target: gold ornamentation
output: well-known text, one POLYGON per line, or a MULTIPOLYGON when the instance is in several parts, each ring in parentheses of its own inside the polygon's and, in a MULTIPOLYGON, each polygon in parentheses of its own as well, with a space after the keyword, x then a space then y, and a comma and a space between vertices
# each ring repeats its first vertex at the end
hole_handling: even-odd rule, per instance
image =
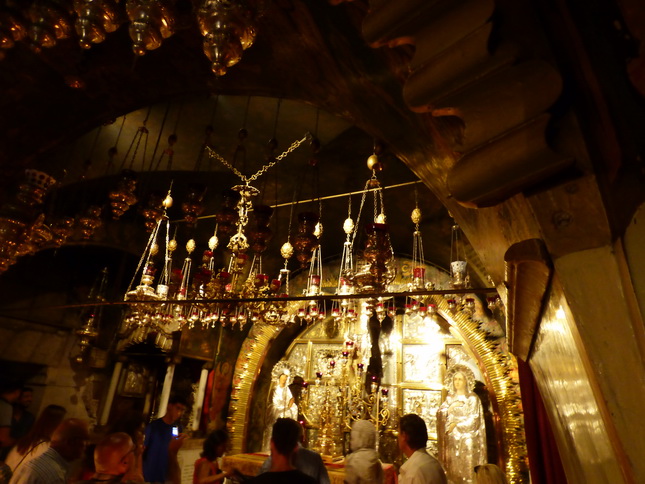
POLYGON ((169 5, 166 0, 127 0, 126 5, 127 14, 130 21, 129 29, 129 33, 133 43, 133 50, 136 55, 143 56, 147 51, 156 49, 160 47, 163 40, 171 36, 174 32, 174 28, 175 20, 173 16, 169 5))
POLYGON ((89 49, 93 43, 99 43, 104 41, 107 33, 111 33, 118 29, 121 23, 117 5, 114 0, 75 0, 74 7, 77 17, 75 23, 76 32, 79 38, 79 44, 84 49, 89 49))
POLYGON ((199 10, 197 16, 201 33, 204 37, 203 48, 204 52, 211 62, 211 69, 218 76, 224 75, 228 69, 240 61, 243 51, 250 47, 255 39, 255 29, 253 21, 254 13, 244 0, 205 0, 199 10))
POLYGON ((253 327, 243 344, 236 363, 228 415, 227 428, 231 437, 231 454, 241 453, 245 451, 245 436, 244 427, 248 419, 250 408, 250 401, 256 373, 260 362, 268 348, 271 341, 280 329, 266 325, 253 327))
POLYGON ((467 312, 459 311, 455 312, 450 309, 447 300, 433 295, 431 299, 436 306, 439 313, 448 320, 453 321, 455 326, 481 358, 497 401, 503 429, 504 448, 508 449, 508 459, 506 463, 506 472, 509 482, 522 482, 528 472, 527 465, 528 458, 524 428, 524 420, 520 397, 510 376, 512 369, 518 366, 511 354, 500 352, 498 342, 487 337, 487 333, 480 329, 480 323, 472 318, 467 312))

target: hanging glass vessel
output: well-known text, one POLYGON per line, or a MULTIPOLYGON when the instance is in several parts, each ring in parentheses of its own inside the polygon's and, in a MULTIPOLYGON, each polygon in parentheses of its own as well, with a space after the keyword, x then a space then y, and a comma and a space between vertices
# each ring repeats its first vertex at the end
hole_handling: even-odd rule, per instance
POLYGON ((116 2, 113 0, 74 0, 74 9, 76 13, 75 29, 78 36, 80 46, 84 49, 89 49, 92 44, 103 42, 107 34, 116 31, 121 23, 121 19, 116 2))
POLYGON ((164 195, 158 191, 153 191, 148 196, 148 198, 145 204, 140 210, 141 213, 145 220, 144 224, 148 233, 151 232, 162 218, 164 213, 163 203, 164 199, 164 195))
POLYGON ((171 36, 174 32, 175 20, 172 13, 169 2, 165 0, 127 0, 126 5, 127 14, 130 21, 129 29, 129 33, 133 43, 133 50, 136 55, 143 56, 147 51, 154 50, 161 46, 162 40, 171 36))
POLYGON ((461 230, 458 224, 454 223, 452 227, 451 248, 451 260, 450 264, 451 276, 451 286, 455 288, 461 288, 468 287, 469 282, 468 265, 465 256, 465 252, 461 238, 461 230))
POLYGON ((133 205, 138 201, 135 195, 136 183, 136 173, 131 170, 123 170, 120 178, 117 184, 117 188, 109 193, 110 202, 113 219, 117 220, 133 205))
POLYGON ((250 247, 253 252, 257 254, 261 254, 265 252, 268 242, 271 240, 273 233, 269 226, 270 221, 274 210, 269 205, 255 205, 252 214, 254 219, 254 223, 248 231, 250 247))
POLYGON ((318 246, 319 242, 314 232, 319 219, 318 213, 310 212, 301 212, 298 216, 298 227, 297 232, 293 238, 293 246, 295 250, 297 260, 304 269, 310 262, 314 251, 318 246))
POLYGON ((204 52, 211 62, 212 71, 218 76, 224 75, 228 68, 238 63, 242 56, 243 51, 253 44, 255 37, 255 29, 253 23, 253 12, 244 0, 205 0, 198 12, 198 20, 201 33, 204 37, 203 48, 204 52))
POLYGON ((102 208, 94 205, 89 207, 88 208, 83 215, 78 216, 76 221, 79 228, 80 234, 82 239, 87 240, 91 238, 97 228, 102 225, 101 214, 102 208))
POLYGON ((65 9, 57 2, 49 0, 41 0, 31 4, 27 13, 30 23, 27 32, 31 46, 34 51, 38 52, 43 48, 49 48, 54 46, 58 40, 69 38, 73 30, 71 12, 65 9))
POLYGON ((223 201, 221 210, 215 214, 215 218, 218 225, 218 235, 225 237, 232 235, 236 228, 236 224, 239 218, 238 212, 236 209, 237 204, 240 199, 240 194, 232 189, 228 189, 223 192, 223 201))
POLYGON ((204 199, 206 191, 206 187, 201 184, 193 183, 188 186, 188 193, 181 206, 185 221, 188 226, 194 226, 196 223, 198 218, 202 213, 204 209, 204 199))
POLYGON ((21 254, 30 253, 35 243, 32 237, 41 235, 45 236, 43 227, 44 217, 42 210, 44 198, 50 187, 55 183, 54 179, 45 173, 35 170, 25 170, 26 180, 18 186, 18 191, 14 199, 0 207, 0 274, 10 267, 21 254))
POLYGON ((62 217, 57 219, 51 224, 51 228, 53 236, 52 242, 54 247, 61 247, 73 233, 75 220, 71 217, 62 217))
POLYGON ((26 23, 20 12, 5 7, 0 13, 0 49, 6 50, 14 47, 16 42, 22 41, 26 37, 27 33, 26 23))

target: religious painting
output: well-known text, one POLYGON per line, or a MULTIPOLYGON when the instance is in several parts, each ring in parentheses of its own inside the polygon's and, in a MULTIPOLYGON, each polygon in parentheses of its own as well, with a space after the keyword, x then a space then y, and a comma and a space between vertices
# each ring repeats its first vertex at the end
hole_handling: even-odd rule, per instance
POLYGON ((447 369, 449 369, 456 365, 463 365, 468 367, 473 373, 476 380, 483 381, 483 376, 476 362, 461 344, 449 344, 445 346, 445 350, 447 362, 447 369))
POLYGON ((403 318, 403 339, 422 339, 424 336, 425 325, 423 317, 417 314, 415 315, 405 315, 403 318))
POLYGON ((312 346, 312 353, 310 363, 310 367, 308 373, 307 378, 311 380, 316 378, 316 372, 321 372, 326 376, 339 376, 342 360, 342 353, 343 349, 340 344, 318 344, 314 343, 312 346))
POLYGON ((298 375, 299 376, 305 377, 307 368, 306 368, 308 359, 307 356, 308 345, 306 343, 302 344, 296 344, 292 349, 289 355, 288 360, 289 365, 293 368, 294 376, 298 375))
POLYGON ((122 396, 133 397, 141 397, 145 395, 149 373, 149 369, 140 363, 130 362, 123 374, 124 375, 121 379, 121 391, 118 393, 122 396))
POLYGON ((413 413, 419 415, 426 423, 428 431, 428 435, 430 439, 436 440, 437 436, 436 425, 436 413, 441 404, 441 391, 437 390, 421 390, 404 388, 402 392, 403 410, 403 414, 413 413))
POLYGON ((432 341, 441 341, 448 338, 452 338, 452 335, 438 323, 436 317, 429 315, 422 316, 418 314, 408 315, 403 315, 403 338, 406 340, 421 341, 425 342, 432 341))
POLYGON ((410 344, 403 345, 402 363, 402 378, 405 383, 422 383, 426 385, 441 385, 441 374, 440 370, 441 366, 440 355, 437 351, 434 351, 432 345, 410 344))
POLYGON ((204 329, 200 327, 196 327, 191 329, 185 328, 182 331, 179 352, 180 356, 212 361, 215 355, 216 335, 216 331, 210 328, 204 329))

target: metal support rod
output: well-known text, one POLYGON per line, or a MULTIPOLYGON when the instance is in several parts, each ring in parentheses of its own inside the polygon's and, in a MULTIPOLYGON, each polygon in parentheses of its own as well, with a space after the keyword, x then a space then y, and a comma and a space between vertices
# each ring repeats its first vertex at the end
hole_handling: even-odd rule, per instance
MULTIPOLYGON (((405 297, 438 295, 442 296, 462 294, 497 294, 497 289, 493 287, 486 288, 476 288, 433 290, 420 290, 397 292, 386 292, 343 295, 332 294, 311 296, 304 295, 298 296, 255 298, 239 298, 235 297, 214 299, 192 299, 176 300, 172 299, 154 300, 138 300, 116 301, 97 303, 88 303, 42 307, 39 309, 49 309, 53 310, 103 306, 127 306, 137 304, 170 304, 179 305, 225 303, 270 302, 319 301, 359 299, 394 298, 405 297)), ((20 308, 10 308, 15 311, 20 308)))
MULTIPOLYGON (((415 181, 405 182, 397 184, 363 190, 353 191, 344 193, 336 194, 305 200, 294 201, 271 205, 272 208, 277 208, 299 204, 303 204, 313 202, 351 196, 351 195, 367 193, 379 190, 384 190, 403 187, 423 183, 420 179, 415 181)), ((212 214, 208 215, 204 215, 197 218, 200 220, 214 218, 217 214, 212 214)), ((176 220, 170 222, 173 223, 183 222, 184 219, 176 220)))

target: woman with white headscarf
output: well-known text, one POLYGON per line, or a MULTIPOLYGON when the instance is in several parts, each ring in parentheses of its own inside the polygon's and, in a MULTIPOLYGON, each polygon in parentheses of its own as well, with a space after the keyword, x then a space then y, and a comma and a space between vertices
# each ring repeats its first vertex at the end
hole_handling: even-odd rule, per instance
POLYGON ((351 430, 350 438, 351 454, 347 456, 345 466, 345 473, 344 482, 350 484, 362 484, 383 483, 384 479, 382 464, 376 451, 377 434, 375 426, 372 422, 365 420, 359 420, 354 423, 351 430))

